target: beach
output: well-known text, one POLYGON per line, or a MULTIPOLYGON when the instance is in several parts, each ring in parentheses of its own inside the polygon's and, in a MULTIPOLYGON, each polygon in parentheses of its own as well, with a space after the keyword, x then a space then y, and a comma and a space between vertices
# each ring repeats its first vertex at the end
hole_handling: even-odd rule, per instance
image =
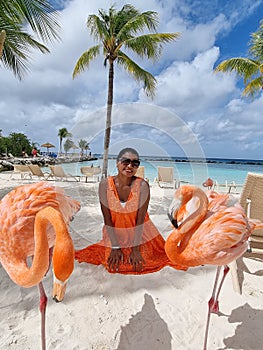
MULTIPOLYGON (((68 282, 65 298, 62 303, 55 303, 52 299, 52 271, 49 271, 43 281, 48 298, 46 318, 46 327, 47 349, 82 350, 191 350, 202 349, 208 308, 207 304, 211 294, 216 270, 216 266, 203 266, 192 268, 185 272, 166 267, 160 271, 145 275, 130 275, 110 274, 101 266, 95 266, 75 261, 75 269, 68 282)), ((262 259, 255 259, 245 255, 238 263, 242 295, 234 291, 230 273, 226 278, 219 301, 220 311, 218 315, 212 313, 207 348, 211 350, 235 349, 250 350, 258 350, 262 348, 262 338, 263 300, 262 259)), ((0 349, 7 350, 41 349, 40 330, 39 296, 37 286, 26 289, 15 285, 1 266, 0 271, 0 349)), ((100 240, 103 222, 98 199, 98 183, 59 181, 53 184, 64 188, 67 194, 81 202, 81 208, 70 225, 70 231, 76 250, 100 240)), ((172 189, 162 189, 157 186, 151 186, 151 197, 149 209, 150 217, 165 239, 172 230, 166 213, 174 192, 172 189)), ((9 172, 0 174, 1 182, 1 197, 15 187, 24 183, 31 183, 31 180, 10 180, 9 172)))

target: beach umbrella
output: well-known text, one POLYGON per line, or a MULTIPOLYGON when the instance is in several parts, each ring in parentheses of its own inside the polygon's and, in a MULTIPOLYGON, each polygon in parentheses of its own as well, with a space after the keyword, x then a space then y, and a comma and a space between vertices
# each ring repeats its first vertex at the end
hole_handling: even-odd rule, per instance
POLYGON ((56 147, 52 144, 48 142, 45 143, 40 146, 42 147, 46 147, 47 149, 47 153, 49 148, 54 148, 56 147))

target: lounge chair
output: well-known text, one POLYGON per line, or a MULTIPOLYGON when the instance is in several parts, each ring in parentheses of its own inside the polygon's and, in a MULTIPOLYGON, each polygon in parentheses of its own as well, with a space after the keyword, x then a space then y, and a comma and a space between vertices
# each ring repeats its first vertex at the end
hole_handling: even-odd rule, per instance
POLYGON ((56 179, 65 180, 73 179, 78 182, 80 181, 80 176, 78 175, 73 175, 65 172, 62 166, 60 165, 49 165, 49 167, 51 171, 50 177, 52 177, 56 179))
POLYGON ((240 189, 242 189, 243 185, 244 184, 236 184, 235 181, 228 182, 227 180, 223 183, 220 184, 216 179, 213 183, 212 189, 216 191, 227 193, 240 193, 240 189), (222 190, 220 189, 223 188, 222 190))
POLYGON ((33 176, 37 176, 39 179, 44 180, 48 180, 51 176, 52 174, 48 172, 43 172, 39 165, 35 164, 32 164, 28 165, 28 166, 31 172, 32 177, 33 176))
POLYGON ((146 176, 145 178, 145 167, 143 166, 139 166, 139 168, 137 170, 135 175, 138 177, 142 178, 148 182, 149 182, 149 180, 146 176))
MULTIPOLYGON (((245 210, 248 217, 261 220, 263 223, 263 200, 262 202, 263 194, 263 174, 248 173, 246 178, 240 198, 240 204, 245 210)), ((258 256, 259 254, 263 254, 263 229, 254 230, 249 240, 249 248, 246 254, 249 257, 258 256)), ((238 265, 235 260, 230 266, 231 272, 234 288, 237 292, 241 293, 238 277, 237 268, 238 270, 238 265)))
POLYGON ((99 175, 101 172, 101 168, 98 166, 84 166, 80 168, 81 173, 83 174, 85 178, 85 182, 87 183, 88 182, 88 178, 92 178, 93 181, 99 181, 99 175))
POLYGON ((139 177, 144 178, 145 176, 145 167, 143 166, 139 166, 139 167, 136 172, 136 176, 139 177))
POLYGON ((180 183, 176 183, 178 182, 174 179, 174 168, 172 167, 157 167, 157 173, 158 171, 157 177, 155 180, 156 183, 162 188, 177 188, 177 184, 179 188, 180 183))
POLYGON ((32 178, 31 173, 31 172, 28 165, 17 165, 15 164, 14 166, 14 170, 11 175, 10 178, 11 179, 13 179, 13 177, 15 174, 19 174, 20 175, 21 179, 26 179, 27 177, 31 179, 32 178))

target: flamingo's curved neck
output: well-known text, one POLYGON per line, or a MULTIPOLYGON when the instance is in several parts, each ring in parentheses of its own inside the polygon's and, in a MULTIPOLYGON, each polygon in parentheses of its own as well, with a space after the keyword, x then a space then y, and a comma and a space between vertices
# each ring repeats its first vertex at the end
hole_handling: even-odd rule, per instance
MULTIPOLYGON (((30 268, 27 264, 25 256, 16 257, 17 260, 15 264, 16 268, 12 269, 13 262, 10 261, 9 275, 14 282, 23 287, 30 287, 36 285, 41 281, 48 270, 50 261, 49 252, 49 246, 47 234, 47 226, 49 222, 54 227, 56 234, 56 241, 55 245, 60 241, 62 236, 67 238, 69 234, 61 213, 52 207, 46 207, 38 212, 35 217, 34 232, 35 247, 34 252, 34 257, 30 268)), ((58 244, 62 250, 61 244, 58 244)), ((55 248, 54 253, 55 255, 55 248)))
POLYGON ((199 205, 196 210, 192 213, 183 221, 179 227, 179 232, 183 234, 185 234, 191 231, 192 232, 198 227, 205 218, 207 214, 208 206, 209 202, 207 197, 205 193, 200 189, 196 189, 193 193, 192 197, 188 197, 184 203, 185 203, 189 201, 194 197, 198 198, 199 205))
POLYGON ((177 240, 177 244, 176 248, 177 250, 177 254, 181 254, 186 247, 192 235, 206 217, 209 203, 208 199, 205 193, 200 189, 195 189, 191 196, 187 196, 183 202, 185 204, 193 198, 196 197, 198 200, 199 205, 195 211, 188 216, 186 218, 179 226, 176 235, 175 240, 177 240))

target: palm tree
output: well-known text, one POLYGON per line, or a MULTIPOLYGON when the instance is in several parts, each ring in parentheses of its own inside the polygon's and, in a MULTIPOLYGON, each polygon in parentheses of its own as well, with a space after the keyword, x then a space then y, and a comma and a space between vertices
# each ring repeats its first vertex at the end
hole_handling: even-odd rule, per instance
POLYGON ((71 137, 73 135, 69 132, 68 132, 67 128, 64 127, 64 128, 59 129, 58 136, 59 136, 60 146, 60 155, 62 152, 62 143, 63 139, 67 137, 71 137))
POLYGON ((74 146, 74 142, 70 139, 68 137, 64 143, 64 149, 67 156, 67 153, 69 150, 70 149, 74 146))
POLYGON ((114 6, 110 7, 108 13, 104 10, 99 10, 99 15, 89 15, 87 21, 87 26, 95 40, 100 43, 86 50, 78 60, 73 71, 73 78, 89 67, 90 62, 97 57, 102 49, 104 56, 104 66, 109 65, 108 78, 108 86, 107 109, 106 123, 104 139, 104 147, 102 176, 107 178, 108 158, 108 153, 110 141, 112 108, 113 102, 114 63, 116 62, 130 73, 136 81, 143 82, 145 91, 147 95, 153 98, 156 85, 156 80, 153 75, 143 69, 124 53, 123 49, 127 49, 134 52, 141 58, 145 57, 149 59, 157 60, 160 57, 162 49, 162 44, 172 41, 179 37, 179 33, 157 33, 156 30, 159 22, 157 13, 153 11, 149 11, 141 13, 131 5, 128 4, 123 6, 121 10, 117 11, 114 6), (153 33, 136 36, 137 33, 142 33, 144 29, 155 32, 153 33))
POLYGON ((33 38, 33 36, 25 31, 25 25, 29 24, 34 33, 45 42, 51 42, 54 40, 59 40, 59 34, 58 34, 60 27, 57 21, 58 14, 48 0, 10 0, 6 1, 0 1, 0 57, 5 67, 13 71, 13 72, 20 80, 29 69, 29 57, 32 49, 37 49, 44 53, 48 53, 49 51, 47 47, 33 38))
POLYGON ((79 141, 79 146, 81 150, 81 153, 82 155, 84 150, 88 150, 89 148, 89 144, 86 140, 82 139, 79 141))
POLYGON ((257 32, 252 33, 250 43, 249 53, 251 54, 251 58, 246 58, 238 57, 229 59, 222 62, 216 67, 215 71, 230 72, 235 71, 239 76, 243 77, 244 81, 245 88, 243 92, 243 95, 254 97, 255 93, 260 91, 263 87, 263 22, 262 20, 260 26, 257 32))

